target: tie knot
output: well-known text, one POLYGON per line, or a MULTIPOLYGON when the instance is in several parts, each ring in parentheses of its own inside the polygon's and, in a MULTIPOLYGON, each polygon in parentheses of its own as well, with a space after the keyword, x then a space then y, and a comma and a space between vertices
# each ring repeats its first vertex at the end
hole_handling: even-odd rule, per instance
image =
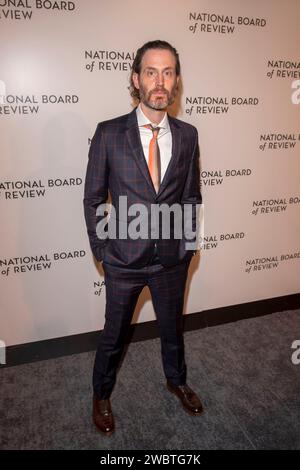
POLYGON ((153 133, 154 137, 157 137, 158 133, 160 129, 160 127, 155 127, 151 124, 150 123, 143 126, 144 127, 145 127, 149 129, 151 129, 152 133, 153 133))

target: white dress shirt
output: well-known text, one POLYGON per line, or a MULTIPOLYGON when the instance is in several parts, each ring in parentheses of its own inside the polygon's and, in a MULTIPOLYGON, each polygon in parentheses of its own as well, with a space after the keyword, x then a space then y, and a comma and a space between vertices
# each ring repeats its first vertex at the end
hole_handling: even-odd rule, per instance
POLYGON ((161 183, 171 158, 172 152, 172 136, 169 124, 168 117, 166 111, 163 118, 159 124, 152 123, 144 114, 141 108, 141 104, 139 104, 136 110, 137 117, 140 135, 144 153, 144 156, 148 165, 149 146, 151 139, 153 136, 152 130, 141 126, 147 124, 151 124, 155 127, 160 127, 158 134, 157 140, 159 147, 161 163, 161 183))

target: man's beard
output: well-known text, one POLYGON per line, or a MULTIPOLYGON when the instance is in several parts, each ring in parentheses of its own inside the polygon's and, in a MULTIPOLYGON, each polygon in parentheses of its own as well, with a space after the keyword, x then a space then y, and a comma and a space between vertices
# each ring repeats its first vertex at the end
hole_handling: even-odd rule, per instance
POLYGON ((139 94, 140 92, 140 101, 148 107, 154 110, 161 110, 165 109, 169 106, 174 103, 178 88, 177 84, 174 85, 170 92, 169 92, 163 88, 157 89, 152 90, 148 92, 140 82, 139 94), (162 92, 166 95, 162 97, 154 97, 155 92, 162 92))

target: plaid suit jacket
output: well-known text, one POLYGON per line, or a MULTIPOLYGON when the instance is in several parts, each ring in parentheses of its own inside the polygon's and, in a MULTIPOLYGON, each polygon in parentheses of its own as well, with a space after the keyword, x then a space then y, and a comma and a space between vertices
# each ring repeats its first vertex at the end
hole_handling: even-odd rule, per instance
MULTIPOLYGON (((198 133, 196 127, 168 115, 172 138, 172 155, 158 192, 155 191, 144 154, 137 121, 136 107, 130 113, 99 123, 92 139, 89 151, 84 190, 84 213, 91 249, 96 259, 118 266, 137 268, 146 266, 153 255, 154 245, 156 243, 161 265, 170 266, 189 260, 197 251, 186 249, 184 232, 181 238, 174 238, 174 221, 171 216, 169 220, 170 238, 165 240, 161 233, 155 234, 153 219, 151 224, 151 207, 165 204, 170 207, 174 204, 191 204, 193 211, 193 230, 196 230, 196 204, 201 204, 198 133), (124 232, 139 214, 130 215, 121 210, 119 196, 127 197, 127 209, 133 204, 142 204, 149 212, 140 219, 144 234, 139 238, 121 238, 120 231, 124 232), (99 223, 108 222, 104 215, 98 215, 97 207, 107 201, 109 191, 111 198, 111 203, 115 210, 111 212, 109 223, 115 223, 117 230, 116 237, 108 234, 106 239, 99 238, 97 229, 99 223)), ((161 226, 162 218, 155 229, 161 226)))

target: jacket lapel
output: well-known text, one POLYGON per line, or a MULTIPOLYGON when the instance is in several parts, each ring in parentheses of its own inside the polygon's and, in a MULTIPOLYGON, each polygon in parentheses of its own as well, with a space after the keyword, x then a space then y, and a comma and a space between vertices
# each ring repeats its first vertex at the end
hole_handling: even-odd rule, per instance
POLYGON ((156 196, 158 197, 171 180, 175 169, 179 159, 181 147, 181 129, 177 122, 168 114, 168 118, 172 137, 172 155, 157 194, 155 190, 144 154, 137 121, 136 108, 134 108, 133 111, 128 114, 127 129, 125 133, 137 164, 147 183, 156 196))
POLYGON ((168 114, 168 118, 170 126, 172 137, 172 154, 164 176, 159 189, 157 196, 161 195, 160 194, 172 179, 172 177, 175 173, 175 170, 178 163, 180 157, 182 136, 181 133, 181 128, 173 118, 168 114))

